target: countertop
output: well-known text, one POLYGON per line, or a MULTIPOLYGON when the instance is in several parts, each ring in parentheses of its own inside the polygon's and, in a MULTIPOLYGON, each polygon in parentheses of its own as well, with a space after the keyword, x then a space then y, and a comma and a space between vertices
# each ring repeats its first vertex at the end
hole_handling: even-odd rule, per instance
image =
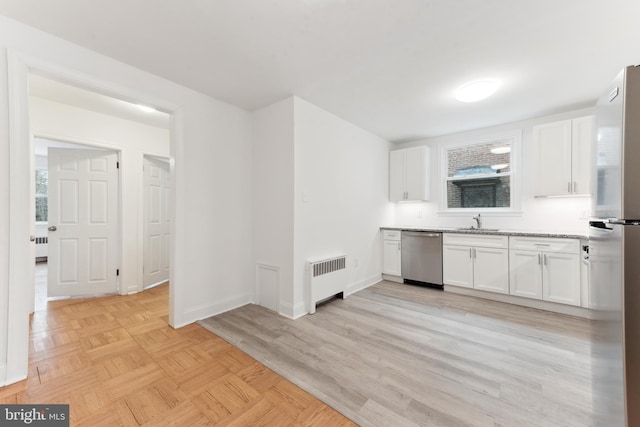
POLYGON ((520 236, 537 237, 560 238, 588 239, 587 235, 567 233, 557 232, 515 230, 497 229, 478 229, 464 228, 442 227, 431 227, 427 228, 407 226, 384 226, 379 229, 414 231, 436 232, 457 233, 489 234, 494 235, 520 236))

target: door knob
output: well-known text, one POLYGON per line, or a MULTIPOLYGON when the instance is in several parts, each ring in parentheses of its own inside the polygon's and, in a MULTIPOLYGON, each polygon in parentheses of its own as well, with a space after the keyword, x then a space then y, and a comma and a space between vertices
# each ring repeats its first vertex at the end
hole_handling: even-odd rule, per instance
POLYGON ((56 231, 57 229, 57 227, 55 226, 49 226, 48 229, 48 231, 56 231))

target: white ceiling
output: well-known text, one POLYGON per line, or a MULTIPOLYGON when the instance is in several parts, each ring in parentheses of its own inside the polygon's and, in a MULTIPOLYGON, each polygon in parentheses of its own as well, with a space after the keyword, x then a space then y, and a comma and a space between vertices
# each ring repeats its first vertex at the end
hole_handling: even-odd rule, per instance
POLYGON ((252 111, 294 94, 388 140, 402 141, 493 125, 592 105, 600 93, 623 66, 640 63, 640 24, 640 1, 634 0, 167 0, 120 0, 98 1, 74 0, 0 0, 0 14, 4 15, 230 103, 252 111), (453 90, 466 82, 487 77, 502 79, 503 85, 492 98, 476 104, 461 104, 453 98, 453 90))

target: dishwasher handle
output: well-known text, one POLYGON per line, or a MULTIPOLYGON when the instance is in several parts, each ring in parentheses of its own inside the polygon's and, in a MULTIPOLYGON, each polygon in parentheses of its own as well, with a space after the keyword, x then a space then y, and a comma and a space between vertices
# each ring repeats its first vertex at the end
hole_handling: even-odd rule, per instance
POLYGON ((405 231, 403 231, 402 234, 413 237, 424 237, 437 238, 441 237, 441 233, 418 232, 405 231))

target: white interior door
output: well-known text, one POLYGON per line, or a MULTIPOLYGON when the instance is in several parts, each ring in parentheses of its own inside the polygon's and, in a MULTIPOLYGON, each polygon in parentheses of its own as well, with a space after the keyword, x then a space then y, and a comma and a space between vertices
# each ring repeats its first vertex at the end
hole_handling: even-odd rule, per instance
POLYGON ((170 220, 169 212, 170 194, 169 169, 168 162, 159 159, 144 157, 144 164, 144 258, 144 287, 164 282, 169 280, 170 220))
POLYGON ((117 152, 100 150, 49 148, 48 152, 49 186, 48 194, 49 212, 48 296, 74 296, 113 293, 117 292, 118 190, 117 152))

